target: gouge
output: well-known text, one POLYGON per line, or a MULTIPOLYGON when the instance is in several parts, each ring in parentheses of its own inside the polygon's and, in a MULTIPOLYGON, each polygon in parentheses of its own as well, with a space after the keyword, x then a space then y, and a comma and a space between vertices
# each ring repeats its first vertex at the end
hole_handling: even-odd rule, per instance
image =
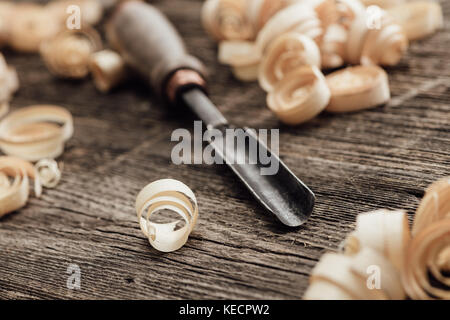
MULTIPOLYGON (((208 129, 216 129, 223 132, 227 129, 233 128, 206 95, 205 69, 202 63, 196 58, 188 54, 181 38, 176 30, 163 14, 154 7, 141 1, 134 0, 120 2, 107 25, 107 35, 111 45, 121 53, 127 63, 141 74, 149 83, 169 104, 187 107, 200 119, 205 123, 208 129)), ((290 171, 277 155, 271 153, 264 143, 260 142, 252 130, 244 128, 239 134, 250 140, 249 144, 256 143, 260 151, 268 153, 272 160, 277 162, 278 171, 271 175, 261 175, 262 169, 268 166, 258 159, 253 165, 250 160, 244 163, 233 161, 237 158, 248 159, 252 156, 247 148, 240 148, 229 150, 228 144, 218 139, 211 139, 210 143, 216 151, 262 205, 276 216, 283 224, 294 227, 299 226, 307 220, 313 211, 315 197, 311 190, 290 171)))

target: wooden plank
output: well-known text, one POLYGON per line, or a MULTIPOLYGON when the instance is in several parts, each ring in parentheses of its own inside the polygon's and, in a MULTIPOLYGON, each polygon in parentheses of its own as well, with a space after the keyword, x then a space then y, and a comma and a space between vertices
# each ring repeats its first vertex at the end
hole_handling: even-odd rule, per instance
MULTIPOLYGON (((11 104, 16 108, 31 104, 51 103, 66 106, 75 115, 75 135, 62 158, 66 167, 61 184, 55 190, 46 190, 41 199, 31 199, 27 207, 0 220, 0 298, 161 299, 293 299, 301 297, 308 284, 308 274, 325 250, 335 250, 353 226, 357 213, 380 208, 405 209, 411 217, 429 183, 449 173, 450 157, 449 103, 450 87, 449 25, 432 37, 413 43, 407 55, 398 66, 389 70, 393 99, 387 106, 352 114, 339 115, 323 114, 304 126, 292 128, 281 125, 265 106, 264 95, 256 84, 244 84, 233 79, 229 69, 217 63, 215 45, 205 34, 198 20, 202 1, 172 0, 155 2, 174 22, 188 42, 189 49, 210 67, 210 95, 228 118, 236 124, 259 128, 280 128, 280 154, 291 169, 313 189, 317 196, 317 205, 313 216, 304 227, 293 229, 284 228, 261 208, 225 166, 188 165, 176 166, 170 162, 170 134, 174 129, 184 127, 192 130, 193 118, 168 110, 141 83, 133 82, 109 95, 98 94, 90 81, 77 82, 56 80, 49 74, 38 56, 6 52, 7 60, 18 69, 22 87, 11 104), (199 222, 186 246, 174 253, 162 254, 152 249, 138 228, 133 207, 136 195, 143 186, 156 179, 169 177, 185 181, 197 195, 200 208, 199 222), (73 262, 81 267, 81 290, 66 289, 67 268, 73 262)), ((450 16, 450 1, 443 1, 445 16, 450 16)))

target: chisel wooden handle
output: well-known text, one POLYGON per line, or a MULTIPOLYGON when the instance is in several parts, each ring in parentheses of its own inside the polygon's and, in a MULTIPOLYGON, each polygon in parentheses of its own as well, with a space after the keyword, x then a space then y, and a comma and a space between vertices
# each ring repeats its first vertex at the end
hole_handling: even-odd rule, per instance
POLYGON ((136 0, 125 1, 118 5, 107 26, 107 37, 113 47, 121 53, 127 63, 149 80, 154 90, 172 102, 176 102, 181 93, 193 87, 205 88, 205 69, 202 63, 196 58, 188 54, 182 39, 174 27, 161 12, 152 6, 144 2, 136 0))

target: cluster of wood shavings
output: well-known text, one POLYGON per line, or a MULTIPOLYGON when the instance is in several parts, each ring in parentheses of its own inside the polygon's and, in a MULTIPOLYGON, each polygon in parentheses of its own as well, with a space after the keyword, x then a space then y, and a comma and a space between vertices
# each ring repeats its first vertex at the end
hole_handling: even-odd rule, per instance
POLYGON ((25 206, 28 200, 30 192, 30 179, 34 181, 34 195, 39 198, 42 193, 42 186, 50 188, 55 187, 59 182, 61 175, 58 165, 54 159, 43 159, 34 166, 31 162, 16 157, 8 156, 0 156, 0 218, 25 206))
MULTIPOLYGON (((92 71, 94 82, 101 91, 107 91, 120 82, 125 76, 123 59, 113 52, 106 50, 102 51, 102 42, 99 33, 93 28, 103 17, 104 5, 113 6, 115 0, 57 0, 44 5, 32 3, 17 3, 3 0, 0 4, 0 47, 8 47, 16 52, 39 53, 51 73, 58 77, 77 79, 84 78, 92 71), (68 28, 69 9, 75 6, 80 9, 80 28, 68 28)), ((40 197, 43 187, 54 189, 61 179, 61 167, 54 159, 63 154, 65 142, 71 138, 73 133, 73 119, 69 111, 59 106, 47 105, 36 105, 19 109, 9 114, 9 103, 14 93, 20 87, 15 69, 7 65, 4 57, 0 53, 0 150, 8 156, 0 157, 0 217, 25 206, 29 196, 29 179, 34 180, 35 196, 40 197), (31 162, 37 162, 34 166, 31 162)))
POLYGON ((46 5, 42 5, 34 3, 19 3, 4 1, 0 4, 0 44, 4 46, 8 46, 12 49, 21 52, 29 52, 34 53, 39 52, 40 46, 42 42, 52 38, 62 31, 68 28, 66 23, 69 16, 67 10, 69 6, 77 6, 83 14, 80 17, 81 21, 81 25, 94 25, 99 22, 102 17, 103 9, 99 2, 95 0, 60 0, 50 2, 46 5))
POLYGON ((42 187, 53 188, 60 182, 61 172, 59 165, 54 159, 63 153, 65 142, 73 135, 73 122, 71 114, 65 109, 57 106, 43 105, 37 105, 19 109, 7 115, 0 120, 0 150, 8 156, 0 156, 0 218, 25 206, 29 197, 29 179, 34 180, 34 195, 39 197, 42 191, 42 187), (38 162, 33 166, 32 162, 38 162))
POLYGON ((40 50, 41 56, 50 71, 56 76, 64 78, 80 79, 86 77, 89 73, 89 64, 91 55, 102 48, 101 39, 96 30, 87 26, 79 30, 65 30, 59 33, 54 37, 45 41, 41 45, 40 50))
POLYGON ((122 57, 116 53, 108 49, 101 51, 103 46, 100 35, 94 27, 101 21, 105 8, 113 6, 117 0, 56 0, 44 5, 32 3, 24 3, 4 2, 0 3, 0 46, 6 46, 18 52, 39 53, 51 73, 59 78, 82 79, 91 74, 95 85, 102 93, 110 90, 122 82, 126 76, 126 69, 122 57), (77 14, 70 8, 79 8, 79 27, 69 25, 75 21, 71 14, 77 14))
POLYGON ((415 215, 412 232, 410 232, 406 213, 402 211, 393 211, 383 210, 362 214, 357 217, 356 229, 344 240, 344 253, 326 253, 312 271, 310 279, 310 285, 303 299, 340 299, 405 299, 407 296, 412 299, 450 299, 450 276, 450 178, 445 178, 436 182, 429 187, 415 215))
POLYGON ((380 66, 392 66, 398 63, 408 48, 408 41, 428 36, 441 27, 443 23, 442 11, 438 3, 431 1, 412 1, 306 0, 206 0, 202 13, 203 24, 208 33, 219 43, 219 62, 231 66, 236 77, 244 81, 258 80, 262 88, 268 92, 267 105, 283 123, 296 125, 312 119, 324 110, 331 112, 350 112, 375 107, 385 103, 391 98, 387 74, 380 66), (340 68, 348 64, 356 66, 336 71, 324 76, 320 70, 340 68), (298 76, 305 76, 306 80, 300 80, 298 76))
MULTIPOLYGON (((62 155, 66 141, 73 136, 73 119, 69 111, 62 107, 50 105, 37 105, 21 108, 9 113, 9 103, 15 91, 19 90, 19 82, 15 69, 7 64, 2 54, 0 56, 0 149, 6 156, 0 157, 0 217, 19 209, 26 205, 29 195, 30 180, 34 180, 34 193, 38 198, 42 192, 42 187, 55 188, 61 179, 61 167, 54 159, 62 155)), ((103 14, 103 7, 98 0, 60 0, 44 5, 29 3, 20 3, 1 1, 0 6, 0 46, 6 46, 15 51, 40 54, 51 72, 59 77, 70 78, 82 78, 88 75, 92 54, 100 50, 102 46, 101 39, 97 31, 90 26, 99 22, 103 14), (83 13, 80 17, 82 28, 72 30, 67 28, 68 6, 78 6, 83 13)))

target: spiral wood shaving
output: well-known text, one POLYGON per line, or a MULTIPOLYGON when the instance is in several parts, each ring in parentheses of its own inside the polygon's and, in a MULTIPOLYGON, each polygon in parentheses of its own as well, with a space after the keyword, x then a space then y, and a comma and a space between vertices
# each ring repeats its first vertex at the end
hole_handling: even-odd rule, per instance
POLYGON ((302 3, 296 3, 285 8, 276 13, 265 25, 259 33, 256 39, 256 44, 262 53, 268 48, 272 41, 276 39, 279 36, 287 32, 294 31, 305 35, 313 39, 318 38, 322 33, 321 23, 314 9, 302 3))
POLYGON ((406 255, 405 265, 402 276, 403 283, 408 296, 414 299, 450 299, 450 221, 449 217, 431 224, 422 230, 413 238, 406 255))
POLYGON ((259 74, 259 84, 265 91, 269 92, 273 90, 274 86, 286 76, 291 71, 303 66, 315 66, 320 68, 321 64, 320 57, 320 52, 315 42, 308 37, 296 32, 289 32, 291 33, 286 33, 276 39, 269 47, 261 63, 259 74))
POLYGON ((55 188, 58 184, 61 178, 61 171, 56 161, 52 159, 42 159, 36 163, 35 167, 36 173, 42 185, 47 188, 55 188))
POLYGON ((215 40, 246 40, 251 39, 254 35, 252 26, 246 15, 245 1, 235 0, 209 0, 205 2, 202 11, 202 21, 205 29, 215 40))
POLYGON ((329 26, 327 29, 322 42, 320 46, 321 59, 322 65, 321 64, 322 69, 328 69, 340 67, 344 64, 344 60, 347 40, 347 32, 345 28, 341 25, 336 23, 329 26))
POLYGON ((50 11, 46 10, 44 6, 32 3, 21 3, 14 6, 10 23, 9 30, 10 34, 9 39, 9 44, 14 50, 26 52, 38 52, 41 42, 42 42, 55 36, 60 31, 61 26, 58 20, 54 18, 50 11))
POLYGON ((219 51, 218 58, 221 63, 230 65, 236 78, 242 81, 253 81, 257 79, 259 66, 261 58, 261 54, 253 42, 247 41, 230 40, 226 41, 222 41, 219 45, 219 51))
POLYGON ((408 40, 401 26, 394 21, 390 16, 385 13, 381 18, 381 27, 378 31, 377 29, 372 29, 368 31, 362 47, 360 62, 364 65, 382 65, 389 66, 396 65, 400 60, 402 58, 408 47, 408 40))
POLYGON ((336 7, 338 16, 337 23, 342 26, 348 30, 351 26, 353 22, 356 18, 364 15, 365 11, 364 7, 359 0, 336 0, 336 7))
POLYGON ((163 252, 171 252, 179 249, 185 244, 197 221, 198 213, 197 201, 193 192, 186 185, 179 181, 171 179, 162 179, 154 182, 146 186, 138 195, 136 201, 136 210, 141 229, 144 234, 149 240, 150 244, 156 249, 163 252), (163 210, 169 210, 179 215, 182 219, 167 223, 160 223, 151 221, 150 218, 163 210), (180 223, 185 223, 181 227, 180 223))
POLYGON ((356 67, 351 67, 334 72, 326 76, 327 83, 331 93, 331 98, 326 110, 332 112, 350 112, 374 107, 386 103, 390 98, 390 92, 387 74, 383 69, 377 66, 358 66, 356 67))
POLYGON ((92 54, 90 58, 89 64, 89 68, 91 72, 93 77, 94 83, 97 89, 102 92, 107 92, 123 82, 127 75, 127 71, 124 59, 117 52, 110 50, 103 50, 92 54))
POLYGON ((441 7, 438 2, 430 1, 412 1, 387 9, 387 13, 398 23, 402 26, 404 32, 409 40, 416 40, 428 36, 437 30, 443 27, 443 15, 441 7))
POLYGON ((268 106, 277 116, 280 120, 287 124, 294 125, 308 121, 324 110, 330 100, 330 92, 323 75, 317 67, 313 66, 306 66, 294 70, 286 75, 282 80, 277 83, 271 92, 267 95, 267 102, 268 106))
POLYGON ((219 45, 219 50, 218 56, 219 62, 237 67, 250 65, 255 63, 259 63, 261 58, 260 53, 257 49, 254 43, 249 41, 222 41, 219 45))
POLYGON ((67 29, 66 23, 73 12, 68 10, 73 6, 77 6, 80 10, 80 20, 82 28, 97 24, 101 19, 103 15, 103 6, 99 0, 60 0, 58 1, 50 1, 47 5, 43 5, 35 3, 17 3, 10 1, 2 1, 0 4, 0 46, 9 45, 12 49, 22 52, 38 52, 40 48, 41 43, 52 38, 63 30, 67 29))
POLYGON ((419 207, 416 212, 412 232, 415 235, 433 223, 445 219, 450 218, 450 176, 434 183, 427 188, 425 195, 419 207))
POLYGON ((309 300, 325 299, 340 300, 374 300, 397 299, 403 299, 405 295, 397 271, 394 267, 383 255, 369 247, 366 247, 354 255, 349 256, 333 253, 328 253, 322 256, 321 260, 312 271, 310 279, 310 286, 305 293, 303 298, 309 300), (369 288, 368 285, 369 280, 367 270, 372 266, 377 266, 379 271, 380 279, 380 288, 369 288))
POLYGON ((22 208, 26 205, 30 194, 30 179, 34 181, 33 187, 35 196, 39 198, 42 193, 42 187, 53 188, 58 184, 61 177, 61 173, 56 162, 50 159, 44 159, 38 162, 34 167, 32 163, 20 158, 8 156, 0 156, 0 219, 6 215, 22 208))
POLYGON ((88 27, 80 30, 68 30, 60 33, 51 39, 42 43, 40 52, 43 59, 50 71, 55 75, 64 78, 85 78, 89 73, 89 64, 91 55, 95 52, 101 49, 102 45, 99 34, 92 28, 88 27))
MULTIPOLYGON (((411 237, 406 213, 402 211, 396 211, 380 210, 378 211, 362 214, 357 217, 357 227, 350 237, 358 240, 358 248, 369 247, 378 251, 386 256, 397 269, 401 269, 403 264, 404 256, 407 247, 411 237)), ((347 252, 352 253, 348 249, 347 252)))
POLYGON ((19 158, 2 156, 0 159, 0 218, 25 206, 29 196, 29 179, 33 179, 35 183, 34 186, 35 194, 38 198, 41 194, 41 184, 34 168, 32 164, 19 158))
MULTIPOLYGON (((322 32, 321 36, 323 36, 328 27, 333 24, 337 22, 339 15, 337 8, 337 2, 334 0, 291 0, 291 3, 297 3, 305 5, 313 9, 317 16, 320 21, 320 25, 323 32, 322 32)), ((319 41, 323 40, 321 37, 319 41)))
POLYGON ((249 20, 253 27, 254 35, 256 35, 273 15, 274 15, 289 4, 289 0, 246 0, 246 14, 249 20))
POLYGON ((334 299, 338 300, 367 299, 373 300, 386 299, 405 299, 405 292, 401 282, 400 273, 410 237, 407 218, 405 213, 401 211, 394 211, 381 210, 373 212, 362 214, 357 217, 357 224, 356 228, 345 241, 345 254, 329 253, 323 256, 318 264, 311 273, 310 286, 304 295, 304 299, 334 299), (378 287, 371 287, 370 272, 376 272, 379 279, 378 287))
POLYGON ((414 236, 407 252, 402 275, 402 280, 406 291, 411 298, 416 299, 450 299, 450 183, 450 177, 447 177, 432 184, 427 190, 416 212, 412 232, 414 236))
POLYGON ((55 158, 61 155, 64 149, 65 142, 70 139, 73 133, 73 122, 71 114, 65 109, 57 106, 45 105, 37 105, 20 109, 9 114, 4 119, 0 121, 0 148, 5 154, 21 158, 30 161, 37 161, 46 158, 55 158))

